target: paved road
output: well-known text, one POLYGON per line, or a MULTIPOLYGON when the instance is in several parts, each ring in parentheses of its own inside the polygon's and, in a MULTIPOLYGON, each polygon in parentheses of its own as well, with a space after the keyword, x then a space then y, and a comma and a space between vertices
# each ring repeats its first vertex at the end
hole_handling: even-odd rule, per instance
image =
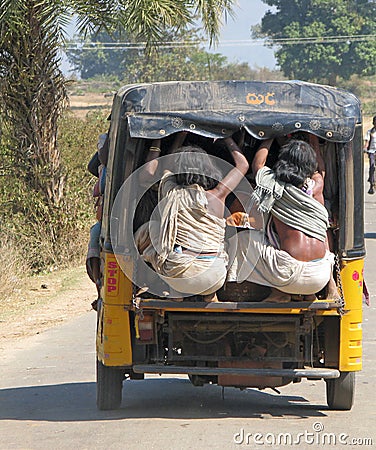
MULTIPOLYGON (((291 447, 302 449, 319 448, 325 433, 333 433, 328 448, 371 448, 366 439, 372 439, 376 443, 375 418, 376 354, 374 333, 376 321, 376 278, 375 274, 376 238, 376 195, 365 195, 366 220, 365 229, 368 254, 365 269, 366 279, 371 295, 371 307, 364 306, 364 370, 357 375, 355 406, 350 412, 327 411, 324 381, 308 381, 280 388, 281 396, 271 391, 225 389, 223 399, 221 387, 214 386, 194 388, 185 377, 150 376, 144 381, 125 381, 122 408, 115 412, 97 412, 95 404, 95 360, 94 345, 95 313, 89 313, 61 326, 16 343, 13 348, 2 353, 0 387, 0 449, 150 449, 212 449, 261 448, 260 443, 271 444, 278 438, 278 433, 289 433, 295 443, 300 438, 300 443, 291 447), (357 444, 350 445, 350 439, 357 439, 357 444), (246 434, 253 434, 247 441, 246 434)), ((287 448, 292 446, 275 444, 265 448, 287 448)))

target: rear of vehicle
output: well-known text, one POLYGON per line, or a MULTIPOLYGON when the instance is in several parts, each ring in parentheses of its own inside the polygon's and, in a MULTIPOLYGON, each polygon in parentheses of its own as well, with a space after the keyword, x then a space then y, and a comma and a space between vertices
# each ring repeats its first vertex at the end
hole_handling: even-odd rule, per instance
POLYGON ((363 235, 363 168, 361 115, 359 102, 352 94, 329 87, 299 82, 228 82, 175 82, 128 86, 121 89, 115 97, 111 115, 110 144, 101 239, 103 266, 102 300, 98 313, 97 344, 97 404, 99 409, 113 409, 120 406, 124 379, 143 379, 145 374, 187 374, 193 385, 201 386, 207 383, 238 387, 274 388, 306 378, 326 380, 328 406, 333 409, 350 409, 353 403, 355 372, 362 368, 362 307, 364 244, 363 235), (261 302, 268 294, 268 288, 252 283, 226 283, 218 293, 219 303, 205 303, 200 295, 188 297, 178 304, 162 294, 168 289, 152 270, 145 269, 135 247, 133 237, 135 226, 147 209, 143 204, 147 195, 139 190, 135 174, 145 161, 146 151, 152 139, 171 140, 178 131, 189 131, 215 156, 223 158, 212 145, 213 140, 234 134, 241 129, 246 130, 246 154, 250 157, 263 139, 275 138, 302 131, 312 133, 319 137, 326 168, 324 197, 331 216, 331 245, 336 257, 335 276, 341 301, 329 298, 325 289, 317 294, 315 301, 296 301, 280 304, 261 302), (158 292, 149 289, 150 285, 159 285, 158 292))

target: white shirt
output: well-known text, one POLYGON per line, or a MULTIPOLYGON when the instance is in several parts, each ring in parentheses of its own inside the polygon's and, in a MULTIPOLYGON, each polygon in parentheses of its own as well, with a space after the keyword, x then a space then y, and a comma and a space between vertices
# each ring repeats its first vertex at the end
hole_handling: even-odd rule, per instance
POLYGON ((367 131, 366 135, 365 140, 369 142, 367 153, 375 153, 376 151, 376 127, 373 127, 373 128, 367 131))

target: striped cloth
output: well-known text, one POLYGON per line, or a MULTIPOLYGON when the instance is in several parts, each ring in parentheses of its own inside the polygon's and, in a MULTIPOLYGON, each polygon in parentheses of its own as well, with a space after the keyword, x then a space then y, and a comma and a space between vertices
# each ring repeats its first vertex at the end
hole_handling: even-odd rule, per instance
POLYGON ((265 214, 271 214, 278 219, 287 225, 323 242, 326 240, 326 232, 329 226, 328 213, 323 205, 300 189, 290 184, 276 180, 274 172, 269 168, 265 166, 256 173, 256 187, 253 196, 258 205, 258 211, 265 214))

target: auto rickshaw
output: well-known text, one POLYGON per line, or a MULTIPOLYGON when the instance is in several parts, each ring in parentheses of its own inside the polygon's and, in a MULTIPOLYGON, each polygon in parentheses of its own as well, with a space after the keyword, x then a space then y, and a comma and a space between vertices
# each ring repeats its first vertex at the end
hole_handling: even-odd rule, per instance
POLYGON ((363 266, 365 254, 363 220, 363 165, 361 109, 359 100, 352 94, 337 88, 298 81, 261 82, 255 81, 241 81, 193 82, 165 82, 124 86, 114 97, 109 134, 109 153, 101 234, 102 286, 97 319, 97 407, 102 410, 120 408, 123 386, 127 389, 127 379, 143 380, 145 374, 186 374, 194 386, 202 386, 207 383, 242 388, 274 389, 287 384, 300 382, 302 378, 325 380, 329 409, 350 410, 353 403, 356 372, 362 369, 362 318, 363 266), (225 159, 213 143, 217 139, 235 134, 244 129, 247 158, 252 158, 252 154, 264 139, 279 138, 303 132, 318 136, 326 169, 324 195, 326 204, 331 212, 331 243, 336 262, 334 272, 340 299, 328 298, 325 289, 317 294, 315 300, 297 300, 281 304, 262 302, 265 297, 265 287, 247 282, 226 284, 217 292, 220 302, 205 303, 200 295, 188 297, 179 303, 169 300, 163 280, 142 262, 134 244, 133 234, 138 222, 145 220, 147 197, 153 190, 140 193, 135 173, 145 162, 146 150, 153 139, 162 139, 162 147, 168 148, 175 134, 186 130, 213 156, 225 159), (148 289, 152 283, 159 288, 148 289))

